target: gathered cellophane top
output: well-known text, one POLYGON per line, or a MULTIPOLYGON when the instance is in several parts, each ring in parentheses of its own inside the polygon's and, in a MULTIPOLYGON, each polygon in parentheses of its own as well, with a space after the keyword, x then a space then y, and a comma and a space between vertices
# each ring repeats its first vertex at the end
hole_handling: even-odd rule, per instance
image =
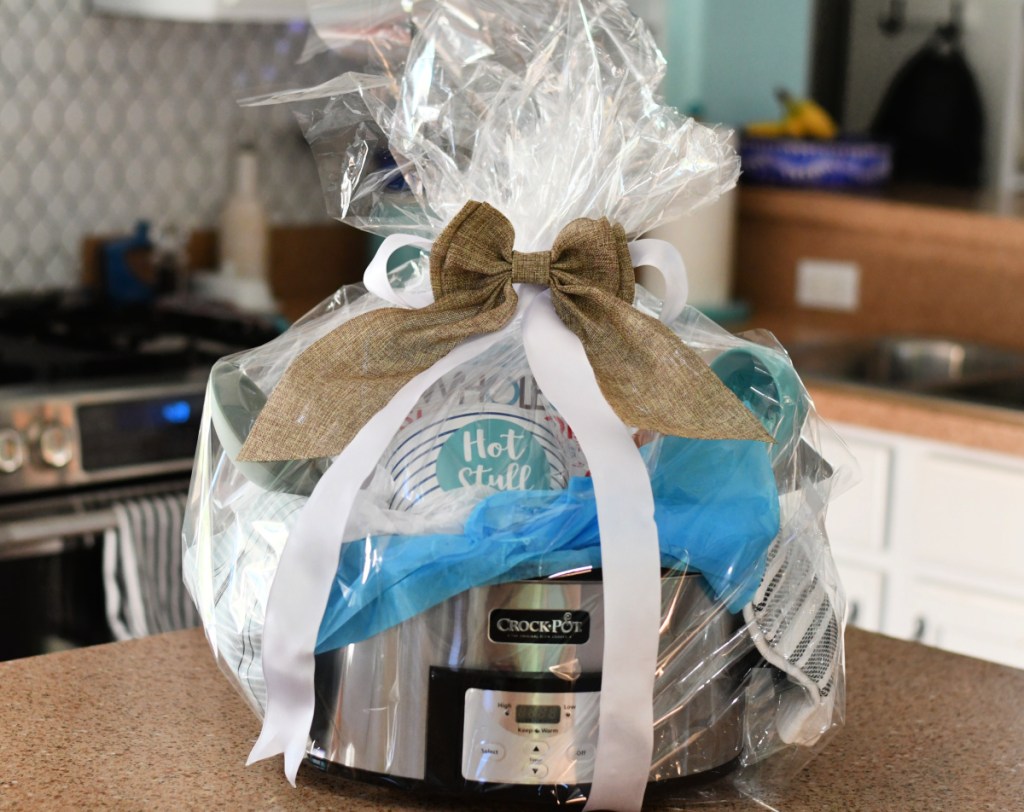
POLYGON ((740 168, 726 129, 704 125, 665 104, 658 95, 667 65, 646 25, 622 2, 551 2, 547 0, 415 3, 407 14, 404 2, 314 3, 312 13, 325 42, 343 52, 369 36, 366 73, 350 73, 316 88, 274 95, 261 101, 304 101, 304 125, 320 167, 328 213, 344 222, 377 234, 412 233, 434 238, 469 199, 489 203, 510 218, 523 251, 549 248, 558 232, 573 219, 608 217, 633 237, 716 199, 735 184, 740 168))

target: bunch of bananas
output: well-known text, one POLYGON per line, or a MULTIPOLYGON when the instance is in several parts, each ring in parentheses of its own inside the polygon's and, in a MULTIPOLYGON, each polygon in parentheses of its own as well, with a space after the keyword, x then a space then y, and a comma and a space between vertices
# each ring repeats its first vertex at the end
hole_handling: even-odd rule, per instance
POLYGON ((747 136, 755 138, 806 138, 822 140, 833 140, 838 134, 839 128, 827 111, 811 99, 796 99, 787 90, 781 89, 775 93, 784 111, 784 117, 775 121, 752 122, 746 125, 744 131, 747 136))

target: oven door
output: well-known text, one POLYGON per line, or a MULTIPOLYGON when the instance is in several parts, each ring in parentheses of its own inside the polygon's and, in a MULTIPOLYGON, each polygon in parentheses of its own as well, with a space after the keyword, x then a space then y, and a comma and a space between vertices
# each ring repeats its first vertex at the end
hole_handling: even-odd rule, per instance
MULTIPOLYGON (((118 505, 142 502, 168 494, 185 494, 189 478, 178 475, 156 478, 136 486, 78 490, 57 495, 0 503, 0 661, 111 641, 113 637, 108 616, 110 600, 110 555, 105 579, 104 541, 111 542, 110 532, 118 532, 118 505)), ((168 573, 168 577, 180 579, 180 573, 168 573)))

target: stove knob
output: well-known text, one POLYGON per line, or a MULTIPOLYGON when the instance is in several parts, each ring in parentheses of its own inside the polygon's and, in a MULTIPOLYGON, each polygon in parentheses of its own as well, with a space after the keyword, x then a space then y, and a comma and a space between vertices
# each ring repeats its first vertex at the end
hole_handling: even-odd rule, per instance
POLYGON ((39 436, 39 452, 44 462, 54 468, 63 468, 69 463, 73 455, 73 445, 71 435, 66 427, 59 425, 52 425, 43 429, 39 436))
POLYGON ((15 429, 2 429, 0 433, 0 473, 12 474, 19 470, 24 463, 26 454, 25 445, 21 435, 15 429))

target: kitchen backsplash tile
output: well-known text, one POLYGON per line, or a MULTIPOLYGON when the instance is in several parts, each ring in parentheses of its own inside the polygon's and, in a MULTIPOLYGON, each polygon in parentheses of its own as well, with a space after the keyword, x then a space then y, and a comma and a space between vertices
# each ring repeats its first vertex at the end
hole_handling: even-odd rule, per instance
POLYGON ((304 24, 194 24, 89 15, 88 0, 3 0, 0 4, 0 293, 76 286, 79 276, 79 244, 84 233, 125 233, 138 218, 171 223, 190 229, 213 226, 228 190, 234 146, 241 141, 255 142, 260 153, 261 188, 271 220, 276 223, 311 223, 326 219, 314 163, 289 110, 275 107, 241 108, 235 100, 258 88, 276 85, 305 85, 319 80, 312 65, 295 65, 308 37, 304 24))

